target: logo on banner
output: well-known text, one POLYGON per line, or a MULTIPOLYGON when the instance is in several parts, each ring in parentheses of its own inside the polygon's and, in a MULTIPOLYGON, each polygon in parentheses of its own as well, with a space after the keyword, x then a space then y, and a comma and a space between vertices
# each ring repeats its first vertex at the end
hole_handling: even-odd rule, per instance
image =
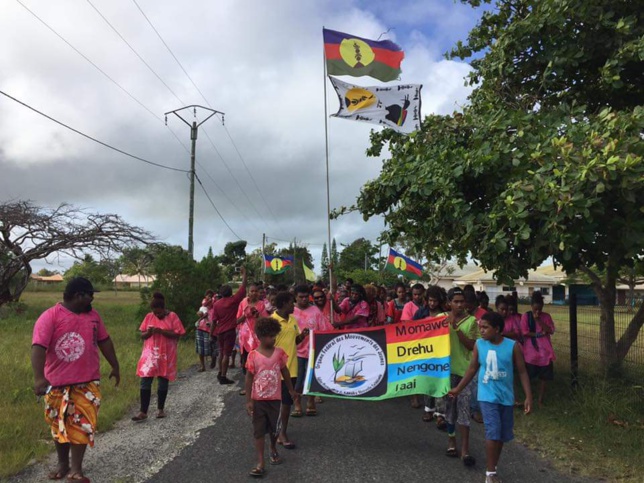
POLYGON ((379 385, 385 374, 387 366, 385 353, 379 344, 373 339, 362 334, 354 333, 348 333, 334 338, 323 347, 315 361, 315 376, 317 381, 323 388, 339 395, 348 396, 359 396, 367 393, 379 385))

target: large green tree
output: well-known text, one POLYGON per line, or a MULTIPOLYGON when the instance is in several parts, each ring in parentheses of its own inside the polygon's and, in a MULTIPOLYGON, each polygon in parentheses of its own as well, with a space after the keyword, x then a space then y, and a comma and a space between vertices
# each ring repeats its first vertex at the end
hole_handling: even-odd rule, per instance
MULTIPOLYGON (((473 89, 468 106, 454 115, 426 117, 421 131, 407 138, 388 130, 373 133, 369 154, 378 157, 386 144, 390 154, 378 179, 364 185, 356 205, 366 218, 383 214, 388 225, 388 241, 393 243, 402 235, 418 247, 432 246, 431 258, 453 257, 462 263, 471 255, 486 269, 495 270, 500 282, 523 276, 549 258, 570 273, 579 270, 587 275, 601 303, 600 350, 602 361, 609 367, 620 365, 644 323, 644 307, 640 307, 624 332, 616 334, 614 312, 618 272, 633 265, 644 253, 644 142, 644 27, 638 2, 595 0, 497 0, 495 8, 485 12, 465 43, 459 43, 449 55, 470 60, 473 70, 468 80, 473 89)), ((481 0, 469 0, 471 6, 480 6, 481 0)))
POLYGON ((370 241, 364 238, 359 238, 344 246, 343 250, 339 253, 339 261, 337 265, 337 275, 346 279, 348 272, 356 270, 361 270, 365 271, 377 269, 378 259, 378 248, 370 241))

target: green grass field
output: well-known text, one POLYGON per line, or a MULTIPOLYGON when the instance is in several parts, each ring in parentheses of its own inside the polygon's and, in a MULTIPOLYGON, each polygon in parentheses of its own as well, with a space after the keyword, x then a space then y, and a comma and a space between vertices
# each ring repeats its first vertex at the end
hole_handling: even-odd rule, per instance
MULTIPOLYGON (((43 403, 38 403, 32 389, 33 379, 30 362, 31 335, 34 323, 40 313, 61 299, 60 293, 42 292, 29 292, 24 295, 23 302, 28 305, 25 313, 0 320, 0 332, 4 335, 0 340, 0 372, 3 389, 0 393, 0 478, 16 473, 33 459, 39 458, 54 449, 51 437, 43 419, 43 403)), ((102 390, 104 401, 99 417, 99 431, 105 431, 117 420, 124 416, 138 398, 139 380, 135 373, 142 345, 137 332, 140 321, 136 316, 140 299, 138 292, 102 292, 96 294, 94 305, 101 315, 114 342, 121 367, 121 386, 116 390, 113 381, 108 381, 109 364, 102 358, 102 390)), ((194 350, 194 340, 190 338, 179 343, 178 364, 180 370, 198 362, 194 350)), ((186 327, 195 321, 183 321, 186 327)))

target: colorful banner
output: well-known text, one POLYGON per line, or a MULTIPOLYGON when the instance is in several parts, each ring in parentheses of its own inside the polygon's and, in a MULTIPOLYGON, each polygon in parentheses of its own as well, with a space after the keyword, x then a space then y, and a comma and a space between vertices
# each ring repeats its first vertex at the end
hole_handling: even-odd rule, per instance
POLYGON ((269 274, 281 274, 285 272, 288 268, 292 266, 293 262, 293 257, 280 257, 268 255, 264 254, 264 273, 269 274))
POLYGON ((407 257, 390 248, 385 270, 402 275, 411 279, 419 279, 422 275, 422 266, 418 263, 410 258, 407 257))
POLYGON ((358 77, 367 75, 384 82, 395 80, 399 78, 401 71, 401 63, 404 58, 404 53, 398 45, 389 40, 376 41, 333 30, 323 29, 323 33, 327 74, 332 75, 346 75, 358 77))
POLYGON ((331 116, 352 120, 367 122, 384 126, 406 134, 419 130, 421 126, 421 93, 422 85, 417 84, 363 87, 352 85, 330 77, 331 82, 338 96, 340 106, 338 112, 331 116))
POLYGON ((446 315, 414 321, 351 331, 311 332, 309 358, 303 394, 322 395, 341 398, 368 400, 379 400, 417 394, 442 397, 450 390, 450 354, 449 327, 446 315))

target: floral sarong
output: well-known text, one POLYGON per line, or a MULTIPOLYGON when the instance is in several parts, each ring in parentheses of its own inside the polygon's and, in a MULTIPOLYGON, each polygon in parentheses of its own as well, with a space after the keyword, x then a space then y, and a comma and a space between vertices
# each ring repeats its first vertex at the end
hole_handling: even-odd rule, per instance
POLYGON ((97 423, 98 413, 101 401, 101 394, 98 380, 88 383, 52 388, 45 398, 45 420, 50 425, 53 438, 57 443, 68 443, 81 445, 86 444, 93 446, 97 423))

